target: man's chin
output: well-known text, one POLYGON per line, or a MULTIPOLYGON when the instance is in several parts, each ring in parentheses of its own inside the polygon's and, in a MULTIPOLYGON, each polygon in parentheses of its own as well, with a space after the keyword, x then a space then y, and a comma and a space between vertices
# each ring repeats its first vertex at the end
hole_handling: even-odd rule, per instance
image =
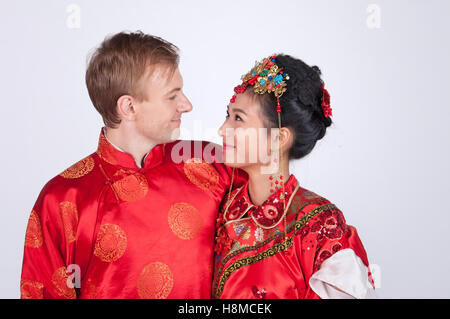
POLYGON ((168 138, 167 142, 165 143, 168 143, 178 140, 180 136, 180 129, 179 127, 172 130, 172 131, 168 138))

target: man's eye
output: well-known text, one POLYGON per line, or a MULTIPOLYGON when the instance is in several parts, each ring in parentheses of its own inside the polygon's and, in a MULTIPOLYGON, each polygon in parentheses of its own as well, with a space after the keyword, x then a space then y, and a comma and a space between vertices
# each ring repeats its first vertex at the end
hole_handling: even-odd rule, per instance
POLYGON ((176 98, 176 95, 175 95, 173 96, 172 96, 168 99, 173 100, 176 98))

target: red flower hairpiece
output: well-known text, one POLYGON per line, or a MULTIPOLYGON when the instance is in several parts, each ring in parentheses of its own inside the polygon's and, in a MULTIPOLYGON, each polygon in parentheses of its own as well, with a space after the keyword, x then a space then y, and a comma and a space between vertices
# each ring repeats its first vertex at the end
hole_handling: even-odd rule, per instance
POLYGON ((332 109, 330 106, 330 97, 329 92, 325 89, 325 85, 323 83, 321 88, 322 92, 322 102, 321 104, 324 115, 326 117, 332 116, 332 109))

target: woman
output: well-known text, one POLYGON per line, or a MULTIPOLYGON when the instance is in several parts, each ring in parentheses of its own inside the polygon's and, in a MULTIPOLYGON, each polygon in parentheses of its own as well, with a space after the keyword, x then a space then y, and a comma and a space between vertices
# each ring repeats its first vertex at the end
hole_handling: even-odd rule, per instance
POLYGON ((310 67, 302 61, 287 55, 274 55, 256 64, 254 68, 242 78, 242 84, 237 86, 227 110, 227 117, 219 132, 224 141, 224 161, 234 169, 236 175, 240 168, 248 174, 248 182, 241 187, 230 191, 224 200, 217 222, 217 230, 214 280, 212 293, 214 298, 365 298, 374 297, 373 281, 368 268, 368 260, 363 246, 354 227, 347 225, 341 211, 328 200, 300 186, 297 178, 289 173, 289 160, 299 159, 311 152, 317 141, 321 139, 332 122, 329 95, 320 76, 321 72, 317 66, 310 67), (268 129, 267 134, 260 134, 268 129))

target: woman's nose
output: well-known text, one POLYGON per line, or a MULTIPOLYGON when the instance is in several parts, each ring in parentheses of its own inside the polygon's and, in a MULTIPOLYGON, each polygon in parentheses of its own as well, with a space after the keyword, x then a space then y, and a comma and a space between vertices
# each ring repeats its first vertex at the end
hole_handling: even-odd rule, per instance
POLYGON ((218 131, 218 135, 222 137, 224 137, 224 128, 223 130, 224 125, 223 123, 223 125, 219 127, 218 131))

